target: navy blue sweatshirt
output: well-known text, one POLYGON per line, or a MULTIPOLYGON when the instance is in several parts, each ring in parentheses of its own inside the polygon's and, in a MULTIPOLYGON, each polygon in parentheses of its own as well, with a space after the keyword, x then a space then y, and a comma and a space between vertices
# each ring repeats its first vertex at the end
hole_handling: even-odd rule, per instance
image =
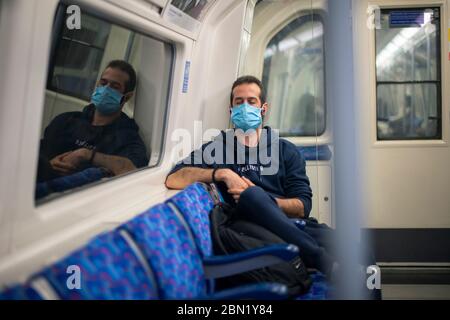
MULTIPOLYGON (((212 141, 204 145, 198 150, 193 151, 190 156, 178 163, 168 175, 172 174, 183 168, 192 167, 207 169, 222 168, 230 169, 239 175, 247 178, 274 197, 284 199, 299 199, 303 202, 305 217, 309 216, 312 206, 312 193, 309 180, 306 174, 306 164, 304 158, 297 149, 295 145, 286 140, 273 138, 278 142, 279 157, 271 154, 277 150, 272 145, 273 130, 267 127, 262 131, 268 133, 261 136, 261 140, 257 148, 249 148, 237 142, 232 130, 225 131, 212 141), (234 143, 226 145, 226 141, 229 141, 234 138, 234 143), (239 155, 245 149, 245 157, 239 155), (276 172, 272 169, 279 167, 276 172), (278 166, 274 165, 278 160, 278 166)), ((232 198, 228 195, 226 185, 220 183, 219 187, 227 202, 233 203, 232 198)))

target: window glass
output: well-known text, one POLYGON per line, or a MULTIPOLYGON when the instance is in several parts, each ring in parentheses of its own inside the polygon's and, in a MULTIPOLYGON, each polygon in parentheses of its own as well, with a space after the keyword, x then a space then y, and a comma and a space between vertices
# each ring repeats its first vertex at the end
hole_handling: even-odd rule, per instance
POLYGON ((66 24, 66 7, 61 4, 57 11, 54 24, 52 50, 44 109, 37 174, 36 199, 39 203, 94 183, 104 182, 114 177, 125 175, 140 169, 157 165, 162 150, 174 53, 173 46, 160 40, 145 36, 90 14, 82 10, 81 29, 69 30, 66 24))
POLYGON ((198 20, 202 20, 203 17, 206 11, 211 4, 213 2, 210 0, 171 0, 171 5, 175 7, 191 17, 198 20))
POLYGON ((324 48, 323 25, 319 15, 308 15, 297 18, 274 36, 267 46, 265 53, 263 77, 263 81, 271 107, 267 119, 267 124, 280 130, 282 136, 312 137, 322 135, 325 131, 326 125, 324 70, 324 48))
POLYGON ((440 72, 441 68, 440 55, 440 12, 438 8, 418 9, 407 9, 381 10, 381 28, 376 31, 377 104, 378 140, 441 139, 441 79, 440 72))
POLYGON ((90 96, 92 88, 95 84, 111 29, 111 24, 87 15, 83 15, 82 26, 80 30, 74 29, 70 31, 67 27, 63 28, 61 36, 56 46, 57 49, 55 53, 53 70, 50 84, 50 88, 58 92, 87 100, 90 96))

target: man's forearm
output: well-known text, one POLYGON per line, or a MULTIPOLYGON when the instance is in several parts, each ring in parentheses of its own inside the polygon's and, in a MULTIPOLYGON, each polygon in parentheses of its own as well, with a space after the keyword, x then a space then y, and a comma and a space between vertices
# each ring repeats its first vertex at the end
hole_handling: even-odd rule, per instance
POLYGON ((169 176, 166 181, 166 186, 170 189, 181 190, 192 184, 196 182, 212 183, 212 177, 213 169, 188 168, 183 168, 169 176))
POLYGON ((302 202, 298 199, 276 199, 279 206, 288 217, 290 218, 297 219, 295 218, 302 219, 305 217, 304 210, 304 206, 302 202))
POLYGON ((92 160, 92 164, 97 167, 102 167, 107 169, 111 171, 115 175, 119 175, 124 174, 131 171, 136 170, 135 165, 127 158, 118 156, 108 155, 101 153, 96 153, 92 160))

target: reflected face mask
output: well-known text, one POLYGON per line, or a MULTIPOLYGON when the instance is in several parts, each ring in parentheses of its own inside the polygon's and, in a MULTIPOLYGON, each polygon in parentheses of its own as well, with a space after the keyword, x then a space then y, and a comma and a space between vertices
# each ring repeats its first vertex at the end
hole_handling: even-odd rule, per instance
POLYGON ((244 104, 237 106, 232 109, 232 113, 231 118, 233 123, 237 129, 241 129, 245 132, 251 129, 255 130, 261 126, 262 122, 262 109, 252 106, 245 102, 244 104))
POLYGON ((98 86, 94 91, 91 98, 91 102, 95 105, 97 110, 104 115, 108 115, 113 114, 117 112, 121 109, 121 103, 124 96, 118 91, 113 89, 108 86, 98 86))

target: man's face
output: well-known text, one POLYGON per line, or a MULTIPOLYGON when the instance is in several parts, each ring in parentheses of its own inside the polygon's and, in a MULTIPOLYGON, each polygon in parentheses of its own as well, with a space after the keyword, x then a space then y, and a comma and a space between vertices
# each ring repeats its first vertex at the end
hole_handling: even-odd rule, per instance
POLYGON ((108 86, 108 84, 111 88, 116 90, 123 94, 125 93, 126 88, 126 84, 129 79, 129 78, 128 74, 119 69, 109 68, 107 68, 103 73, 98 83, 98 86, 108 86))
POLYGON ((249 84, 245 83, 234 88, 233 93, 233 107, 238 106, 247 102, 249 105, 263 109, 262 113, 263 117, 267 111, 267 105, 266 103, 262 105, 261 98, 260 100, 261 91, 258 85, 254 83, 249 84))
POLYGON ((124 97, 122 105, 130 99, 133 94, 132 92, 126 93, 126 85, 129 80, 129 75, 125 72, 119 69, 115 68, 107 68, 103 73, 100 79, 97 84, 97 86, 108 86, 117 91, 125 95, 124 97))

